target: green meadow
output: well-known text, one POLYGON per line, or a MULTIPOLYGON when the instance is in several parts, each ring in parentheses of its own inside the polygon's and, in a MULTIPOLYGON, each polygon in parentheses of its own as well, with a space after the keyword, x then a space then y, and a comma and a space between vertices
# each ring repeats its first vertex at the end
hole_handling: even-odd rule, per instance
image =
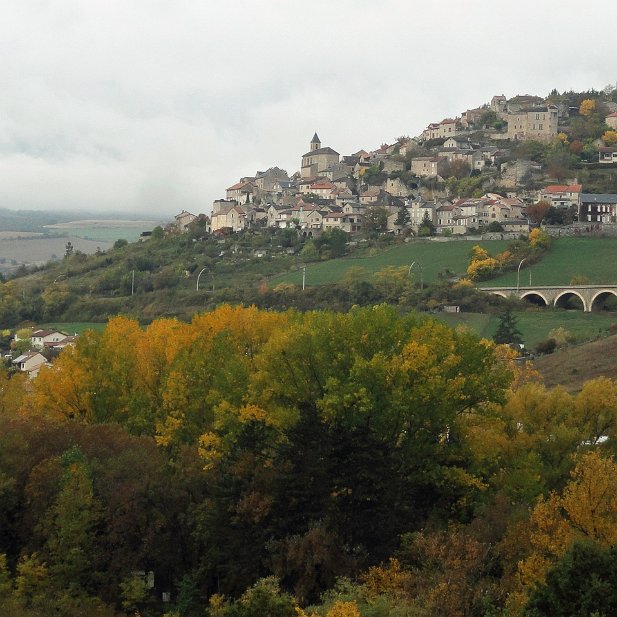
MULTIPOLYGON (((370 275, 388 266, 409 266, 415 261, 417 265, 412 269, 417 281, 421 272, 424 282, 434 281, 440 272, 447 269, 458 275, 465 273, 471 250, 474 245, 479 244, 492 254, 502 251, 508 243, 504 241, 494 241, 476 242, 464 240, 443 241, 413 240, 413 241, 382 251, 370 256, 359 258, 345 258, 315 263, 306 264, 306 285, 321 285, 339 282, 351 267, 362 267, 370 275)), ((274 277, 270 280, 272 285, 283 283, 302 284, 302 270, 274 277)))
MULTIPOLYGON (((592 284, 600 284, 617 283, 617 238, 583 238, 569 237, 554 240, 550 249, 538 263, 528 266, 523 262, 520 272, 520 286, 528 286, 530 274, 532 285, 568 285, 574 277, 584 277, 592 284)), ((516 286, 517 280, 517 273, 513 271, 486 282, 482 282, 482 286, 516 286)))
MULTIPOLYGON (((350 267, 363 267, 369 275, 387 266, 410 266, 412 262, 419 264, 412 268, 418 281, 421 269, 424 282, 433 282, 439 273, 447 269, 458 275, 465 274, 471 248, 478 243, 493 255, 503 250, 507 245, 507 241, 489 241, 479 242, 460 240, 438 242, 440 241, 414 240, 408 243, 391 248, 366 257, 337 259, 306 265, 306 285, 320 285, 339 282, 350 267)), ((573 277, 584 277, 591 283, 617 283, 617 238, 584 238, 568 237, 554 240, 551 248, 539 262, 531 265, 523 263, 520 272, 520 286, 529 285, 530 273, 532 285, 568 285, 573 277)), ((517 271, 511 271, 497 278, 481 282, 481 286, 515 286, 517 282, 517 271)), ((302 284, 302 270, 276 276, 271 279, 271 284, 290 283, 298 285, 302 284)))
MULTIPOLYGON (((579 342, 590 341, 607 335, 610 326, 617 323, 617 316, 605 312, 587 313, 576 310, 569 311, 565 310, 541 309, 517 312, 518 328, 521 332, 525 345, 530 348, 534 347, 537 343, 548 338, 550 331, 562 326, 579 342)), ((439 313, 434 316, 452 326, 465 324, 480 336, 491 339, 497 329, 498 317, 494 315, 473 313, 439 313)))

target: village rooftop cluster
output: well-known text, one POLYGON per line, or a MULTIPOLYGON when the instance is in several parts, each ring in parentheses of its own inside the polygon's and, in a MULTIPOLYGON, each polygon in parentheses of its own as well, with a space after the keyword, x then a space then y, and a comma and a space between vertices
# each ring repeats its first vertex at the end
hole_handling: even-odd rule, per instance
MULTIPOLYGON (((496 95, 487 104, 463 112, 460 116, 432 123, 416 138, 401 137, 374 150, 362 150, 342 156, 330 146, 324 146, 316 132, 310 141, 308 150, 300 158, 300 170, 290 176, 286 171, 275 166, 245 177, 226 189, 225 197, 214 201, 207 228, 214 234, 225 234, 260 228, 294 228, 305 237, 317 236, 324 231, 336 228, 352 234, 363 230, 368 216, 374 215, 377 207, 386 219, 383 231, 394 234, 422 234, 428 226, 435 234, 460 235, 492 230, 514 235, 529 232, 526 205, 545 199, 555 208, 571 210, 573 221, 585 225, 617 221, 617 194, 587 194, 575 177, 564 183, 547 183, 540 189, 529 190, 530 180, 542 178, 540 167, 535 161, 509 157, 513 143, 532 140, 546 144, 558 138, 561 122, 576 111, 565 106, 554 105, 537 96, 525 95, 508 99, 503 95, 496 95), (453 177, 480 178, 478 196, 459 198, 449 180, 453 177)), ((617 148, 597 142, 597 162, 602 165, 617 163, 617 148)), ((607 103, 606 126, 617 130, 617 103, 607 103)), ((175 216, 177 229, 186 229, 197 215, 184 211, 175 216)))

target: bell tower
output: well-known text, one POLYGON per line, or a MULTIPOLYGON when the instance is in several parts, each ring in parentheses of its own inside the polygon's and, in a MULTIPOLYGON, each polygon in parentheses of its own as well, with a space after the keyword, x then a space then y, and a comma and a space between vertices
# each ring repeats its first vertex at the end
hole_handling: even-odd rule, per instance
POLYGON ((317 134, 318 133, 315 133, 311 141, 310 146, 310 150, 311 152, 317 150, 321 148, 321 142, 317 134))

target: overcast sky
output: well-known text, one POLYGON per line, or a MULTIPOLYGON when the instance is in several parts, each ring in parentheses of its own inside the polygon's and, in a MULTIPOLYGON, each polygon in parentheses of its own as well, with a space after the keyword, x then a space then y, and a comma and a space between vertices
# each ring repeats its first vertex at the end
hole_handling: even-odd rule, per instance
POLYGON ((38 209, 82 209, 87 214, 112 210, 170 216, 182 209, 210 213, 212 201, 240 178, 275 165, 295 172, 314 132, 341 154, 373 149, 402 135, 418 135, 427 124, 488 102, 494 94, 547 94, 552 89, 601 89, 617 80, 614 39, 605 25, 617 22, 617 0, 519 0, 509 4, 489 0, 444 0, 433 2, 409 0, 252 0, 0 0, 0 207, 38 209))

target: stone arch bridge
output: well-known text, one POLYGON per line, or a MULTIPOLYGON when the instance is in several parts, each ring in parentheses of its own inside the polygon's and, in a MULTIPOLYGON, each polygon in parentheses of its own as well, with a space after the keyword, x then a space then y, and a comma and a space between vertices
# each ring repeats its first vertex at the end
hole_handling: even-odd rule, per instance
POLYGON ((573 297, 577 297, 581 300, 584 312, 590 312, 611 296, 617 297, 617 285, 580 285, 558 286, 531 286, 509 287, 486 287, 477 289, 507 298, 512 296, 538 304, 557 307, 573 297))

